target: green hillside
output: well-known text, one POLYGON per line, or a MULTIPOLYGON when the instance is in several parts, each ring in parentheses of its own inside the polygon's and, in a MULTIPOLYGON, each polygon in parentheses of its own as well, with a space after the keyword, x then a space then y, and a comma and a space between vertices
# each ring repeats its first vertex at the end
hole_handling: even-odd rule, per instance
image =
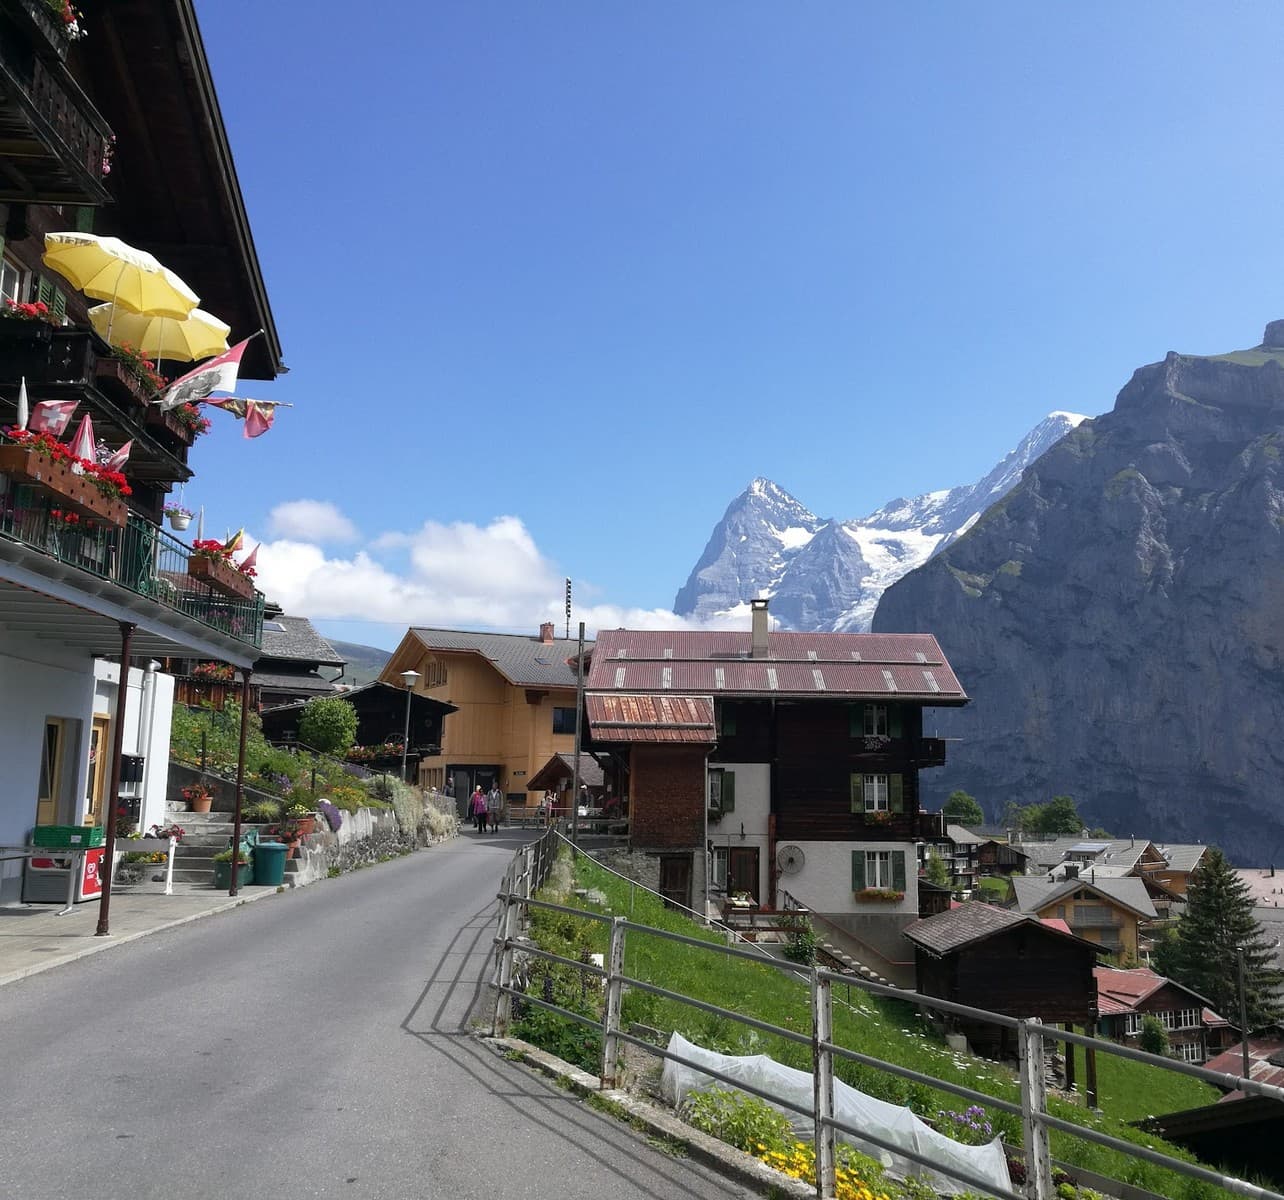
POLYGON ((391 656, 391 652, 367 645, 327 639, 331 645, 347 662, 344 680, 355 685, 367 683, 376 679, 391 656))

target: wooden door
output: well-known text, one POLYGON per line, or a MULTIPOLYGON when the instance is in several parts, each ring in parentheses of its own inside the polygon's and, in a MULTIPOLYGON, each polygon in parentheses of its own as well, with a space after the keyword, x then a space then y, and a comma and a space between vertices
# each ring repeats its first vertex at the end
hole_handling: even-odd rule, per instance
POLYGON ((107 716, 96 715, 93 719, 90 735, 88 770, 86 788, 86 802, 84 823, 94 825, 105 824, 103 800, 110 771, 111 744, 109 735, 110 721, 107 716))
POLYGON ((691 893, 692 861, 689 853, 684 855, 664 855, 660 857, 660 869, 659 892, 664 899, 690 909, 691 893))
POLYGON ((732 894, 744 892, 751 896, 755 902, 759 902, 759 847, 730 847, 728 858, 728 893, 732 894))
POLYGON ((50 825, 58 823, 61 794, 61 775, 64 739, 64 723, 60 718, 46 718, 40 753, 40 759, 36 825, 50 825))

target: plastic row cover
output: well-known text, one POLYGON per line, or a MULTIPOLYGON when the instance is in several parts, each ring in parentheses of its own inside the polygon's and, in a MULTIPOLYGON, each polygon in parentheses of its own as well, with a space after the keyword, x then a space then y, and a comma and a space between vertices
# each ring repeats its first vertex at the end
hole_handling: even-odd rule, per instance
MULTIPOLYGON (((1009 1191, 1012 1187, 1000 1138, 981 1146, 964 1145, 931 1128, 907 1108, 879 1100, 834 1079, 834 1119, 926 1157, 939 1166, 936 1171, 838 1130, 837 1138, 882 1164, 892 1175, 919 1175, 944 1194, 975 1189, 948 1176, 950 1166, 1009 1191)), ((670 1052, 741 1081, 768 1094, 811 1110, 815 1100, 812 1074, 780 1064, 766 1055, 734 1056, 716 1053, 694 1044, 674 1032, 668 1046, 670 1052)), ((676 1108, 690 1091, 730 1086, 699 1071, 666 1059, 662 1079, 663 1094, 676 1108)), ((815 1135, 812 1118, 781 1107, 797 1134, 809 1140, 815 1135)))

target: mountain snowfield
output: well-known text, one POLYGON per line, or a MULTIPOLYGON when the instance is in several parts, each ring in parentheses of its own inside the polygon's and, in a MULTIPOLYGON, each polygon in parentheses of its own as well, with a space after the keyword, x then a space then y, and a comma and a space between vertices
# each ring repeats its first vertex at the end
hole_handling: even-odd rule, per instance
POLYGON ((746 611, 749 600, 764 594, 772 598, 772 614, 785 629, 868 632, 878 600, 886 588, 966 532, 987 508, 1018 484, 1024 469, 1088 417, 1061 411, 1051 413, 983 478, 975 483, 894 500, 862 519, 824 521, 772 481, 759 477, 729 506, 673 605, 676 613, 702 622, 722 623, 746 611))

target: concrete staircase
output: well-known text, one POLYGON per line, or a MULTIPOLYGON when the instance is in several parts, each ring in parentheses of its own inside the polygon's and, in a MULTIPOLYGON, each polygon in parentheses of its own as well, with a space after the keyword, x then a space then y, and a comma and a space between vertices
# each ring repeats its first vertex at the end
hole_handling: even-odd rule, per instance
MULTIPOLYGON (((231 814, 223 812, 194 813, 179 804, 167 807, 166 820, 181 826, 185 831, 185 836, 176 849, 173 877, 175 883, 213 885, 213 856, 229 847, 234 827, 231 814)), ((242 833, 263 826, 242 822, 242 833)), ((293 864, 287 863, 287 873, 293 864)))
POLYGON ((817 951, 833 964, 833 969, 840 973, 858 975, 873 982, 887 986, 897 986, 880 974, 857 960, 845 950, 823 939, 818 940, 817 951))

